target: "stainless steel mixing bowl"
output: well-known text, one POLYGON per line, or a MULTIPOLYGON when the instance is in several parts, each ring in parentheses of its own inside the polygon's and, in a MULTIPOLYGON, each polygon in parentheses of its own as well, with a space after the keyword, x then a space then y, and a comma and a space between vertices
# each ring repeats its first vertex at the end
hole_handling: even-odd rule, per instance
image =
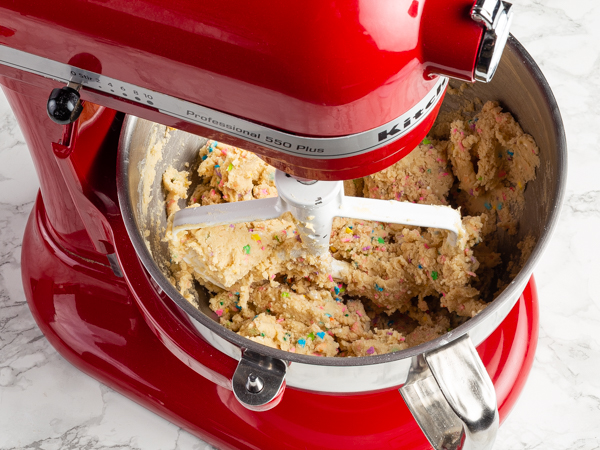
MULTIPOLYGON (((148 150, 152 144, 153 132, 164 133, 166 127, 133 117, 126 118, 120 141, 118 186, 121 209, 130 238, 143 265, 157 284, 191 319, 201 335, 217 349, 240 361, 232 383, 234 392, 242 404, 251 408, 268 403, 279 393, 284 378, 288 386, 314 391, 334 393, 365 392, 400 386, 402 394, 422 428, 435 447, 465 439, 476 448, 487 448, 493 441, 498 422, 494 388, 474 348, 500 324, 518 300, 545 248, 555 227, 564 191, 566 168, 566 142, 562 123, 556 102, 539 68, 515 38, 511 37, 493 81, 488 84, 478 83, 464 92, 464 97, 496 100, 518 120, 525 131, 534 137, 540 149, 541 164, 535 181, 529 183, 525 191, 526 207, 517 236, 500 236, 503 257, 506 261, 517 252, 517 244, 525 235, 532 234, 537 241, 532 254, 515 279, 484 311, 457 328, 430 342, 397 353, 357 358, 326 358, 290 353, 267 347, 244 338, 219 325, 217 317, 208 307, 208 297, 202 291, 199 295, 200 309, 196 308, 181 296, 169 281, 167 244, 160 239, 165 234, 166 218, 161 180, 162 174, 169 165, 182 170, 185 164, 195 160, 194 155, 205 139, 176 131, 166 145, 155 167, 149 167, 148 150), (269 387, 258 396, 249 395, 245 388, 248 374, 253 371, 268 381, 269 387), (141 202, 143 189, 147 189, 152 198, 146 209, 141 202), (441 417, 453 426, 439 428, 441 417), (439 419, 431 421, 432 414, 439 419)), ((447 95, 443 108, 449 108, 459 99, 447 95)))

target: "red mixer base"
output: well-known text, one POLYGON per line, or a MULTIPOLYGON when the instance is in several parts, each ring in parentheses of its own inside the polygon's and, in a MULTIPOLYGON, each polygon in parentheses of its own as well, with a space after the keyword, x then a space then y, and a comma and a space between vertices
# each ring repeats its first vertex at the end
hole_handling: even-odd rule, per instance
MULTIPOLYGON (((59 247, 50 237, 43 202, 39 196, 25 231, 22 253, 22 273, 29 305, 40 328, 59 353, 79 369, 202 439, 220 448, 267 449, 298 448, 328 449, 427 449, 429 445, 404 403, 397 389, 371 394, 336 396, 302 392, 288 387, 279 406, 265 412, 252 412, 242 407, 230 391, 202 377, 174 356, 146 324, 124 280, 114 276, 109 266, 79 257, 59 247)), ((477 348, 496 388, 501 421, 506 417, 522 390, 532 364, 538 335, 538 302, 533 277, 505 321, 477 348)))

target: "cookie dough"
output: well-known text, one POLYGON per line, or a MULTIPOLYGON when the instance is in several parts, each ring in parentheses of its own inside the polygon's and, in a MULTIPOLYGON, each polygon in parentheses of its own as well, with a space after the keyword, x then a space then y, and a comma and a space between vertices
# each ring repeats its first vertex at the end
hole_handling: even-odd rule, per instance
MULTIPOLYGON (((334 280, 325 261, 308 254, 296 229, 295 219, 289 214, 273 220, 224 225, 182 232, 174 239, 168 229, 166 239, 170 241, 172 282, 189 301, 195 302, 198 284, 210 291, 210 306, 222 325, 256 342, 291 352, 321 356, 364 356, 394 352, 434 339, 479 313, 485 308, 494 290, 494 269, 503 261, 497 250, 496 232, 500 228, 511 234, 516 233, 524 202, 523 192, 539 165, 539 151, 532 137, 524 133, 517 122, 496 103, 488 102, 477 111, 473 106, 441 117, 429 136, 410 155, 379 173, 344 183, 346 195, 460 207, 467 235, 465 248, 449 244, 448 231, 340 218, 335 218, 330 243, 332 257, 348 263, 351 268, 345 283, 334 280)), ((167 212, 171 217, 178 210, 177 199, 186 198, 189 206, 242 201, 277 196, 273 169, 252 153, 209 140, 199 151, 198 183, 192 186, 190 173, 169 168, 163 176, 167 212)), ((514 277, 523 261, 509 266, 514 277)), ((521 250, 530 251, 534 244, 530 238, 521 250)))

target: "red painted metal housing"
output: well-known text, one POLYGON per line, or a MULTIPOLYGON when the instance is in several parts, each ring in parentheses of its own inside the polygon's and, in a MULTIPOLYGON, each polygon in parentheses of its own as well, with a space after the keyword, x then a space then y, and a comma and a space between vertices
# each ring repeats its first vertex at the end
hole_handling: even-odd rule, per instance
MULTIPOLYGON (((307 136, 341 136, 369 130, 395 119, 415 105, 431 90, 435 82, 429 75, 439 73, 471 81, 483 29, 468 16, 473 0, 383 0, 379 1, 343 0, 328 2, 317 0, 293 1, 267 0, 259 2, 178 0, 165 3, 153 0, 89 2, 81 0, 19 2, 0 0, 0 44, 104 75, 295 134, 307 136)), ((434 108, 428 118, 405 137, 381 148, 359 156, 324 161, 291 156, 202 127, 159 115, 160 122, 251 150, 263 156, 271 164, 294 175, 318 179, 346 179, 370 174, 389 166, 410 152, 426 135, 438 111, 434 108)), ((125 107, 140 117, 150 118, 152 108, 128 104, 126 99, 115 100, 94 92, 84 91, 83 98, 122 111, 125 107)), ((4 75, 21 80, 22 71, 4 71, 4 75)))

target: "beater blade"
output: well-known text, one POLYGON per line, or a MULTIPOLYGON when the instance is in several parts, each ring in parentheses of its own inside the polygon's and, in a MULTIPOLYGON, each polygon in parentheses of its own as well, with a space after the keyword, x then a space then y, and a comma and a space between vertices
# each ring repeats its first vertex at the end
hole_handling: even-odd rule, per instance
MULTIPOLYGON (((176 212, 173 220, 172 239, 176 240, 179 233, 190 230, 221 225, 275 219, 289 211, 297 221, 297 227, 304 246, 309 253, 320 258, 331 258, 330 265, 333 278, 343 281, 348 277, 350 265, 346 262, 333 259, 329 252, 330 236, 334 218, 338 217, 449 230, 449 244, 462 246, 466 234, 462 224, 460 212, 448 206, 425 205, 393 200, 383 200, 344 196, 343 181, 307 181, 294 178, 278 170, 275 176, 275 182, 279 196, 275 198, 260 199, 242 202, 228 203, 187 208, 176 212)), ((301 252, 282 255, 282 259, 298 258, 302 256, 301 252)), ((227 287, 212 277, 206 279, 221 287, 227 287)), ((194 261, 194 266, 204 267, 200 261, 194 261)))

